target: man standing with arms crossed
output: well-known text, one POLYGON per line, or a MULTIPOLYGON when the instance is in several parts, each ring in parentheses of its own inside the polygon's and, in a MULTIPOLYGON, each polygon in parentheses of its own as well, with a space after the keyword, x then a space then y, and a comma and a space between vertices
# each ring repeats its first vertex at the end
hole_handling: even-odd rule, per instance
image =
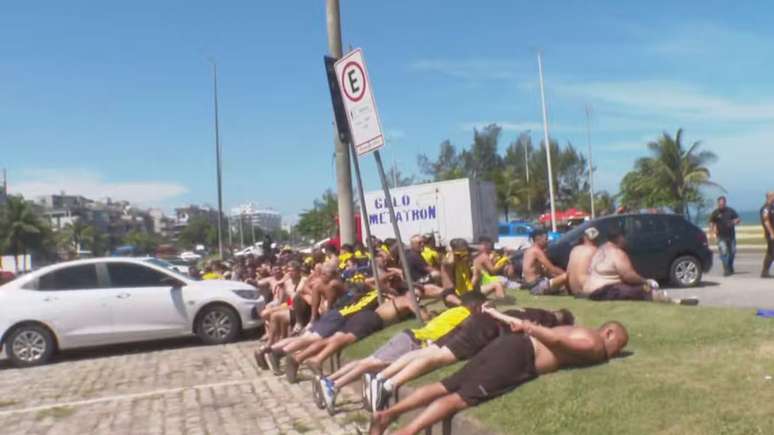
POLYGON ((740 224, 741 221, 736 211, 732 208, 726 206, 726 196, 720 196, 717 200, 717 207, 712 213, 709 220, 710 230, 710 237, 715 236, 717 240, 719 254, 724 270, 724 276, 729 276, 734 273, 734 261, 736 250, 735 226, 740 224))
POLYGON ((767 247, 763 265, 763 269, 761 273, 761 278, 771 278, 770 272, 770 268, 774 259, 774 191, 767 192, 766 202, 761 209, 760 214, 765 236, 767 243, 767 247))

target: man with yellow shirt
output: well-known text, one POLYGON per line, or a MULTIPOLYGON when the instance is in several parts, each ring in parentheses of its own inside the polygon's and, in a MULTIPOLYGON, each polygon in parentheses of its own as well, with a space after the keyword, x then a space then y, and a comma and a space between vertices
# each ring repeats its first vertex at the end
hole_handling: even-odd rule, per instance
POLYGON ((442 299, 447 306, 457 306, 461 305, 463 296, 475 290, 480 280, 480 275, 474 272, 472 265, 472 261, 468 244, 464 239, 457 238, 450 241, 450 250, 444 258, 441 270, 441 277, 443 289, 441 296, 442 299))
POLYGON ((470 293, 467 297, 463 298, 464 302, 462 306, 451 308, 443 312, 429 321, 426 325, 420 328, 405 330, 395 335, 385 344, 368 357, 350 362, 329 376, 320 378, 319 383, 327 409, 331 412, 335 405, 335 396, 340 389, 365 375, 364 385, 370 385, 371 379, 370 374, 378 371, 401 359, 405 355, 412 351, 426 347, 454 332, 459 325, 473 313, 480 311, 481 305, 484 300, 479 293, 470 293))

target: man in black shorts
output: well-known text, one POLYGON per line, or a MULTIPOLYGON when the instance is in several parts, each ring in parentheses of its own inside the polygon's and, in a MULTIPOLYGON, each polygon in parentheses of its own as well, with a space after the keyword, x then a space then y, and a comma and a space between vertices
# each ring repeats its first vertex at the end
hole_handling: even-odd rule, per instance
POLYGON ((512 334, 503 334, 489 344, 459 371, 439 382, 423 386, 387 410, 375 413, 371 419, 370 435, 381 435, 393 421, 406 412, 423 407, 427 407, 406 426, 397 430, 393 434, 415 434, 452 414, 487 401, 511 391, 520 385, 564 367, 585 366, 602 363, 615 356, 625 347, 628 341, 628 333, 623 325, 617 322, 607 322, 598 329, 569 326, 550 328, 542 327, 527 321, 511 324, 512 334))
MULTIPOLYGON (((322 348, 321 342, 343 328, 349 317, 363 310, 374 310, 378 304, 378 291, 369 289, 362 285, 357 285, 350 289, 352 296, 348 298, 345 294, 338 302, 346 305, 329 310, 316 321, 312 323, 311 328, 300 336, 283 339, 271 346, 268 350, 266 361, 273 372, 280 375, 279 366, 281 358, 288 354, 294 353, 310 346, 322 348)), ((261 363, 262 355, 256 355, 256 362, 263 368, 261 363)))
POLYGON ((318 377, 322 374, 321 369, 323 363, 326 359, 354 343, 382 329, 386 326, 399 321, 412 313, 411 294, 404 291, 402 295, 388 298, 380 305, 374 309, 368 307, 358 311, 346 318, 340 330, 310 345, 296 354, 288 356, 286 363, 286 373, 288 380, 292 383, 296 382, 298 367, 305 361, 318 377))
POLYGON ((504 325, 519 325, 523 319, 549 328, 564 325, 574 325, 574 316, 568 310, 550 311, 530 308, 511 310, 501 313, 490 307, 484 307, 481 311, 470 316, 453 334, 449 334, 432 346, 411 352, 404 357, 405 364, 394 363, 376 375, 371 383, 370 390, 371 407, 374 412, 384 407, 395 390, 409 381, 432 371, 473 357, 502 333, 504 325))

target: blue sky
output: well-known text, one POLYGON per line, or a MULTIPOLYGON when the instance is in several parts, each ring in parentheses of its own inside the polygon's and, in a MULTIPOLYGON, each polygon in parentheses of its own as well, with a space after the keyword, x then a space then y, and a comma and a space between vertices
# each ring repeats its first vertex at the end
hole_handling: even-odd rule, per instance
MULTIPOLYGON (((210 58, 218 59, 220 82, 221 136, 224 149, 224 204, 229 207, 249 200, 291 216, 306 208, 326 188, 334 186, 331 110, 321 57, 327 52, 324 0, 277 2, 235 1, 93 2, 13 2, 0 8, 0 134, 1 166, 8 167, 10 191, 32 195, 63 190, 95 197, 109 196, 168 209, 190 202, 216 204, 210 58)), ((523 130, 532 129, 536 142, 542 134, 536 52, 543 49, 551 136, 586 149, 584 105, 592 106, 592 139, 599 187, 616 193, 620 178, 646 150, 644 144, 662 132, 684 127, 686 141, 700 140, 721 158, 711 167, 714 179, 727 188, 731 205, 743 210, 757 207, 766 189, 774 189, 774 107, 772 6, 764 2, 573 2, 367 1, 341 0, 344 46, 363 47, 388 143, 383 155, 388 163, 397 162, 404 172, 415 172, 417 153, 435 154, 445 138, 462 147, 470 144, 474 127, 496 122, 504 127, 501 145, 505 146, 523 130)), ((378 188, 372 157, 362 160, 367 191, 378 188)))

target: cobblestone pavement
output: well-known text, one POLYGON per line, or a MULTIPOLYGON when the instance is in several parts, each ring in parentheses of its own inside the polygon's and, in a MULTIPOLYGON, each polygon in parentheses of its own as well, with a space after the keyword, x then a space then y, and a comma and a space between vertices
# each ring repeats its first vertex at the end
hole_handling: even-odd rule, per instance
MULTIPOLYGON (((248 341, 222 346, 204 346, 188 341, 181 344, 157 344, 127 353, 120 350, 93 350, 68 356, 50 365, 28 369, 13 369, 0 360, 0 432, 6 435, 17 434, 246 434, 278 435, 283 434, 356 434, 356 425, 363 425, 364 416, 354 395, 344 392, 338 400, 343 410, 332 418, 313 404, 310 382, 304 381, 294 385, 257 368, 252 356, 257 342, 248 341)), ((309 377, 309 371, 300 373, 309 377)))

